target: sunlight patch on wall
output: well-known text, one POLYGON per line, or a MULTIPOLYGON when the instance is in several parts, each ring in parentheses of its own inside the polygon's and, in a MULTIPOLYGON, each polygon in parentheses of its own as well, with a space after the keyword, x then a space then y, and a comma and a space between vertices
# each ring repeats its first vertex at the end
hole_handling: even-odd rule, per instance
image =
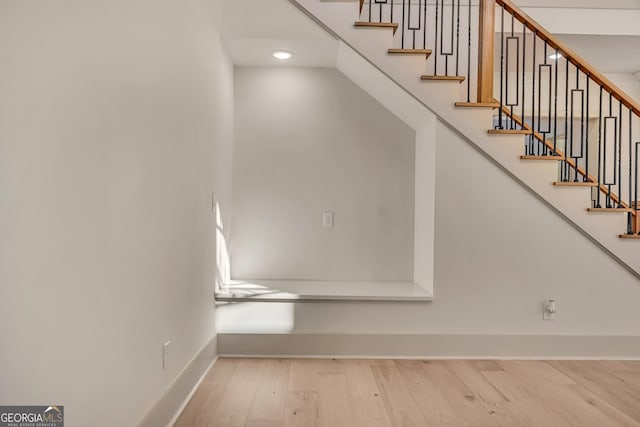
POLYGON ((216 311, 216 326, 219 333, 287 333, 293 331, 295 323, 295 304, 277 302, 273 303, 261 302, 241 302, 237 303, 218 303, 216 311))
POLYGON ((222 220, 221 210, 218 202, 215 200, 216 234, 216 276, 215 287, 216 291, 226 289, 230 281, 230 263, 228 251, 222 220))

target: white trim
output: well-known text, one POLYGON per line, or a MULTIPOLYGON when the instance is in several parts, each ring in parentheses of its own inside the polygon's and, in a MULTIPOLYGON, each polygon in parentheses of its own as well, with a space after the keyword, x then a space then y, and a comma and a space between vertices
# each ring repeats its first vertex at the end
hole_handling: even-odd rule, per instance
POLYGON ((431 292, 417 284, 412 282, 364 281, 331 281, 309 280, 274 280, 248 279, 246 280, 234 280, 223 290, 218 291, 215 295, 216 301, 252 302, 343 301, 430 301, 434 298, 431 292))
POLYGON ((245 334, 223 333, 218 335, 219 354, 226 356, 259 357, 313 357, 352 358, 409 358, 454 359, 533 359, 537 360, 554 359, 591 359, 640 360, 640 336, 622 335, 470 335, 446 334, 422 335, 398 334, 245 334))
POLYGON ((217 352, 217 335, 214 335, 210 341, 206 343, 198 353, 177 376, 160 398, 145 415, 138 425, 138 427, 154 427, 163 426, 172 427, 209 371, 218 359, 217 352))
POLYGON ((440 356, 436 357, 416 356, 391 356, 369 355, 296 355, 253 354, 249 355, 239 354, 226 354, 221 357, 230 358, 261 359, 311 359, 362 360, 387 360, 391 359, 400 360, 499 360, 544 361, 564 360, 577 361, 640 361, 640 357, 561 357, 526 357, 484 356, 440 356))

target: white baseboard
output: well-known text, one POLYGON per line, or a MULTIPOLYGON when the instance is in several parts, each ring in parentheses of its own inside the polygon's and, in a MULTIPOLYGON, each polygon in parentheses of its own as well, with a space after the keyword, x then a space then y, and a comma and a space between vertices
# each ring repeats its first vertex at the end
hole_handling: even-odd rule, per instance
POLYGON ((155 427, 164 426, 171 427, 175 422, 195 392, 209 370, 213 366, 217 359, 217 336, 214 336, 199 352, 174 380, 162 396, 147 413, 138 425, 140 427, 155 427))
POLYGON ((477 359, 595 359, 640 360, 640 336, 616 335, 406 335, 384 334, 245 334, 223 333, 218 335, 218 350, 220 355, 252 357, 264 356, 289 357, 388 358, 432 358, 443 359, 454 358, 477 359))

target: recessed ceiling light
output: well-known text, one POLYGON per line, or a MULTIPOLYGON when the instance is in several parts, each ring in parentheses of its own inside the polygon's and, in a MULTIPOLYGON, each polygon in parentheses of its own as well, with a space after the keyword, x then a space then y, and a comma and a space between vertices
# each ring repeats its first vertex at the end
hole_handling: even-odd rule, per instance
POLYGON ((276 51, 274 52, 273 53, 273 57, 280 60, 287 60, 289 59, 293 56, 291 52, 285 51, 276 51))
POLYGON ((555 53, 550 55, 549 54, 548 58, 553 60, 562 58, 562 54, 558 53, 555 53))

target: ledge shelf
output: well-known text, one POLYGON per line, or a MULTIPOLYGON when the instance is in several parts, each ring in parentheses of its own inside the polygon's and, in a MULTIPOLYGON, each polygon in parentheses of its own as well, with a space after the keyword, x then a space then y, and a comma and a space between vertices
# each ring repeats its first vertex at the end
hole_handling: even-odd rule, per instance
POLYGON ((407 301, 412 302, 429 301, 433 300, 433 295, 416 283, 408 282, 362 281, 321 281, 299 280, 232 280, 228 286, 218 290, 215 294, 216 301, 223 302, 255 302, 330 301, 407 301))

